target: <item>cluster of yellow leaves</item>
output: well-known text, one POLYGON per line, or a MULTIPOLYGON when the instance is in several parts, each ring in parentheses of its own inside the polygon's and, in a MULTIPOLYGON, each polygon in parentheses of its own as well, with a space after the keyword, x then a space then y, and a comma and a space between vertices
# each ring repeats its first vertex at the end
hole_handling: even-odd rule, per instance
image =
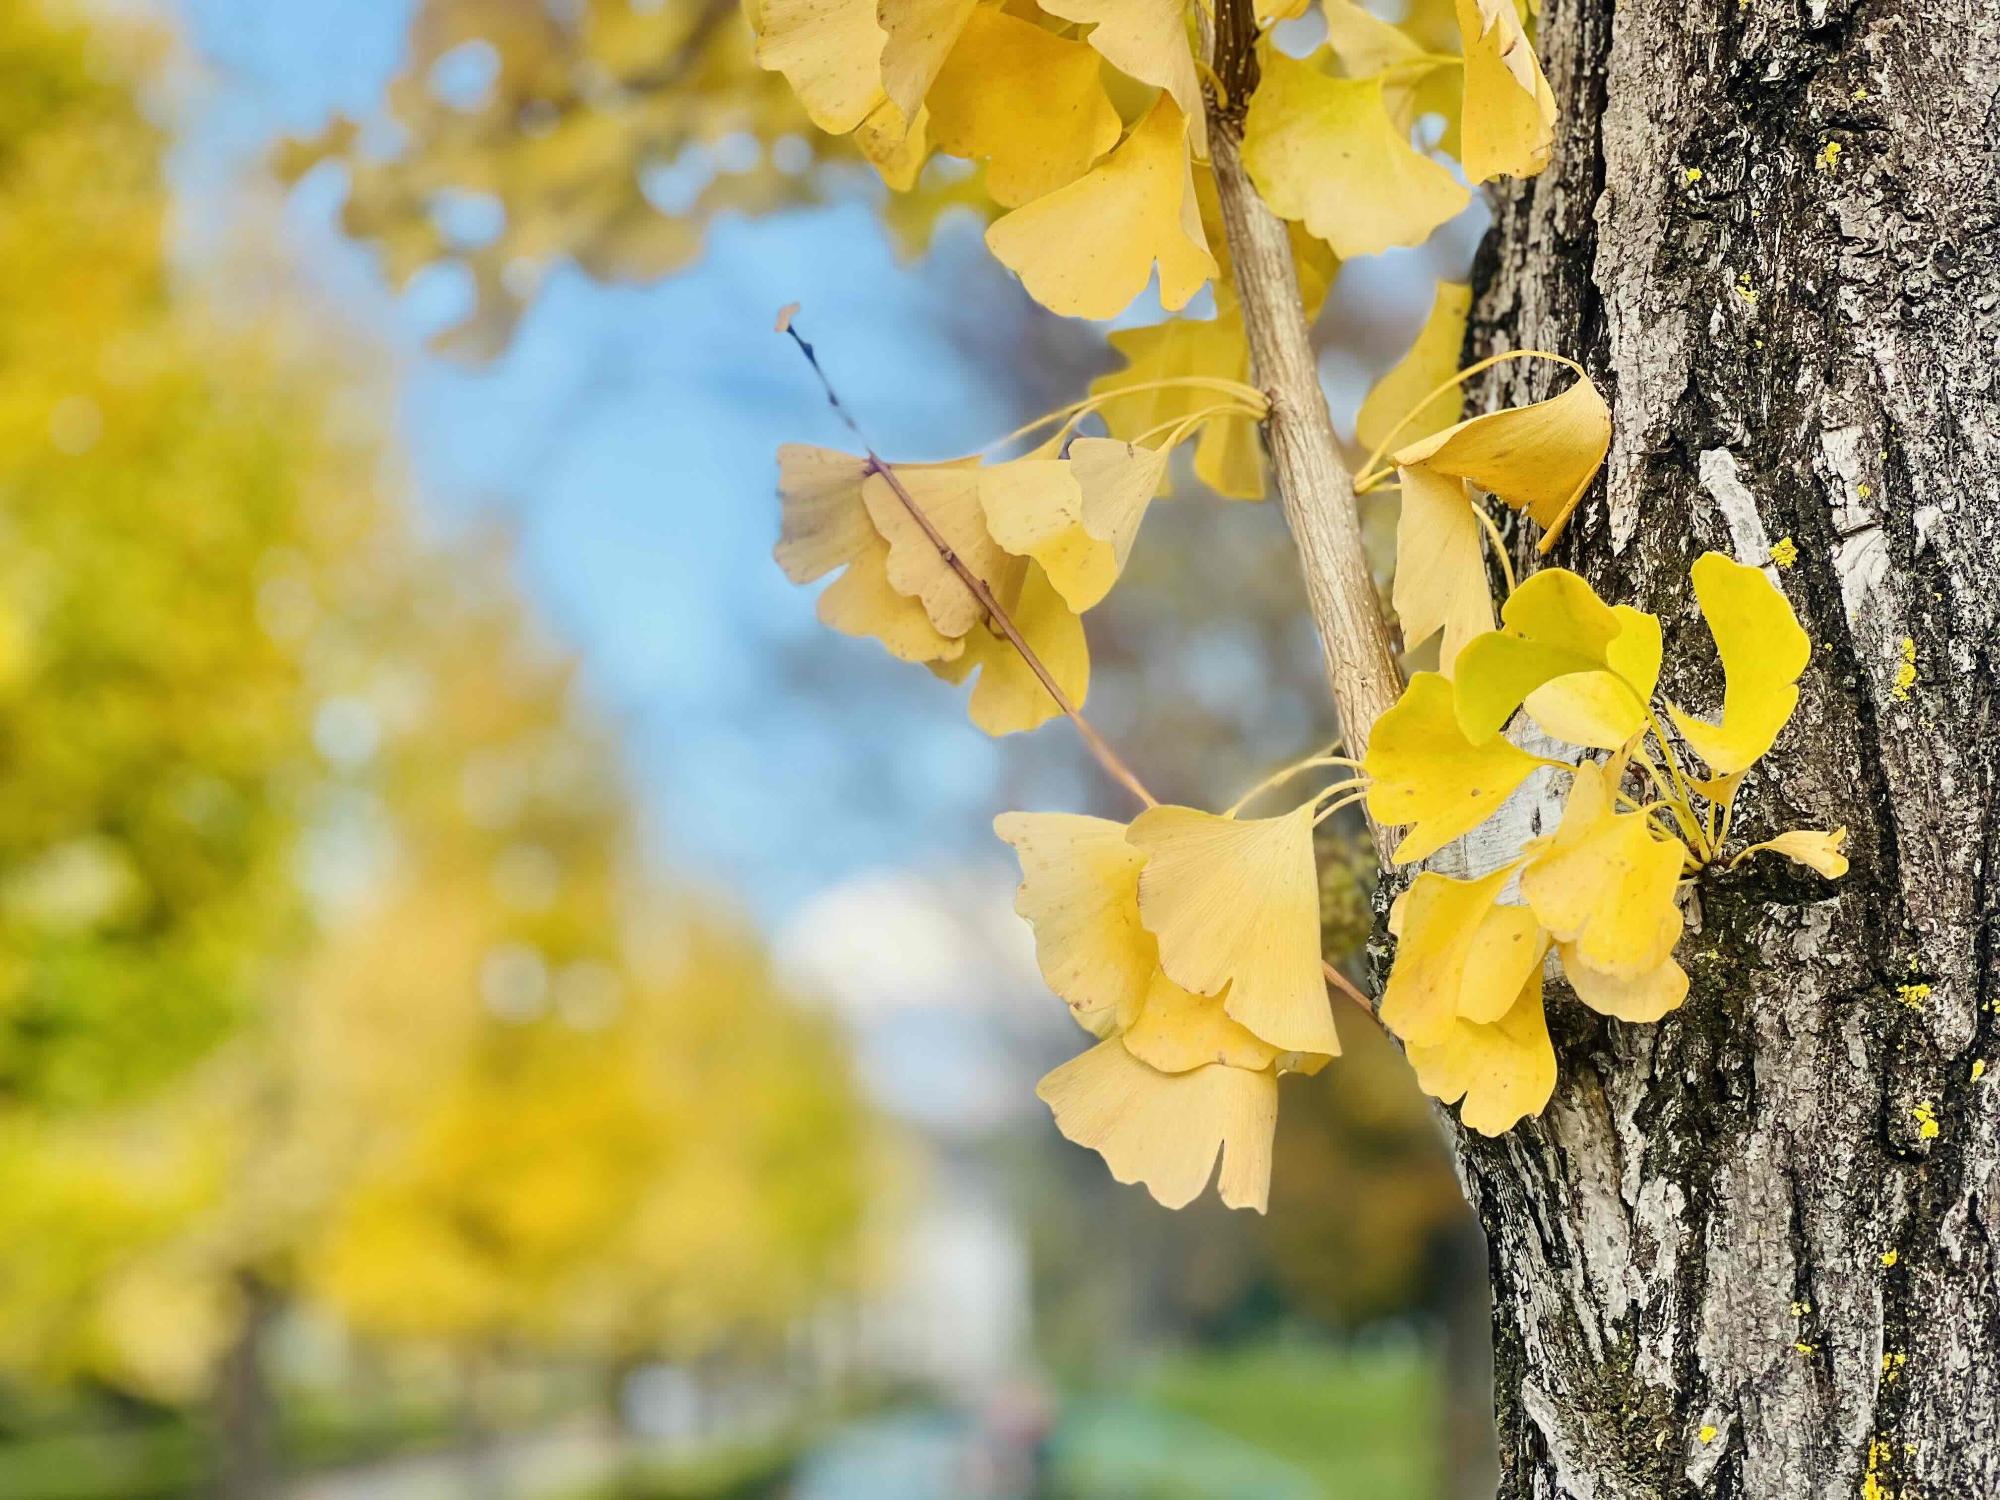
POLYGON ((1315 1073, 1339 1050, 1321 963, 1318 880, 1312 845, 1314 803, 1277 818, 1242 819, 1176 806, 1151 806, 1129 825, 1077 814, 1009 813, 996 820, 996 832, 1017 850, 1023 874, 1016 910, 1033 925, 1043 979, 1099 1043, 1045 1076, 1037 1090, 1067 1138, 1100 1152, 1118 1181, 1140 1183, 1167 1207, 1181 1207, 1202 1193, 1221 1155, 1218 1195, 1231 1207, 1266 1208, 1280 1073, 1315 1073))
MULTIPOLYGON (((1685 775, 1652 702, 1662 658, 1660 621, 1644 611, 1606 604, 1575 573, 1551 568, 1529 577, 1505 602, 1499 629, 1477 635, 1458 654, 1454 677, 1421 672, 1376 726, 1366 759, 1369 809, 1381 823, 1410 826, 1393 856, 1401 863, 1424 859, 1483 823, 1536 770, 1549 767, 1572 775, 1561 822, 1553 833, 1530 840, 1518 857, 1474 879, 1423 872, 1398 901, 1389 922, 1399 944, 1379 1015, 1402 1041, 1423 1088, 1460 1109, 1466 1127, 1496 1135, 1547 1104, 1557 1071, 1543 1010, 1544 960, 1552 949, 1577 999, 1601 1014, 1628 1022, 1653 1022, 1683 1003, 1689 979, 1672 955, 1684 923, 1677 896, 1682 877, 1718 860, 1741 777, 1770 748, 1795 707, 1809 646, 1783 594, 1757 569, 1708 552, 1691 569, 1695 591, 1727 679, 1720 719, 1713 723, 1667 705, 1682 740, 1708 767, 1705 781, 1685 775), (1522 710, 1548 736, 1611 753, 1575 765, 1527 754, 1504 738, 1503 729, 1522 710), (1695 806, 1695 787, 1714 805, 1705 814, 1695 806), (1644 789, 1627 794, 1635 771, 1644 789)), ((1735 856, 1767 848, 1834 878, 1844 873, 1843 832, 1796 830, 1735 856)))
POLYGON ((821 622, 843 633, 873 637, 900 659, 924 663, 938 676, 957 684, 978 673, 968 706, 973 723, 994 736, 1033 729, 1062 710, 938 545, 981 582, 1074 706, 1085 702, 1090 662, 1080 615, 1105 598, 1128 558, 1148 505, 1161 488, 1171 451, 1188 425, 1176 424, 1147 443, 1091 436, 1052 440, 1027 456, 993 464, 970 459, 881 470, 868 457, 792 444, 780 449, 781 534, 773 555, 792 582, 805 584, 840 570, 818 599, 821 622))
MULTIPOLYGON (((1220 240, 1201 214, 1194 168, 1208 154, 1205 110, 1186 0, 1066 0, 1001 8, 964 0, 765 0, 755 8, 758 63, 785 74, 821 129, 853 136, 894 187, 911 187, 932 147, 986 165, 986 191, 1009 212, 988 229, 988 246, 1042 304, 1065 315, 1107 319, 1130 305, 1157 271, 1160 303, 1172 312, 1219 275, 1220 240)), ((1341 258, 1417 243, 1467 205, 1468 192, 1445 166, 1412 143, 1418 113, 1441 106, 1450 114, 1450 137, 1472 182, 1540 171, 1552 150, 1555 106, 1512 0, 1457 0, 1460 55, 1439 54, 1348 0, 1324 0, 1331 44, 1304 61, 1263 46, 1261 82, 1249 102, 1242 149, 1245 166, 1273 211, 1304 226, 1341 258), (1440 101, 1432 79, 1456 71, 1463 81, 1456 98, 1440 101)))
POLYGON ((1429 315, 1411 347, 1371 391, 1357 417, 1357 438, 1372 454, 1357 488, 1373 489, 1394 473, 1400 496, 1392 600, 1407 651, 1439 636, 1439 671, 1450 677, 1465 644, 1493 627, 1480 492, 1532 518, 1541 530, 1540 551, 1547 552, 1604 462, 1612 433, 1609 409, 1592 382, 1568 360, 1553 360, 1575 373, 1573 382, 1552 398, 1463 420, 1458 362, 1470 303, 1469 288, 1449 283, 1439 285, 1429 315))

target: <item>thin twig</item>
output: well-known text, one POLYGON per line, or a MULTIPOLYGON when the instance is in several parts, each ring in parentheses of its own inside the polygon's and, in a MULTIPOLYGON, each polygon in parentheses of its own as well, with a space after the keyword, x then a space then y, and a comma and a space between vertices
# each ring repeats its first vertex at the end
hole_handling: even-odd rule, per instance
POLYGON ((850 411, 843 404, 810 345, 788 319, 783 331, 793 340, 818 378, 830 404, 865 452, 869 471, 880 475, 941 557, 964 584, 1039 681, 1064 715, 1071 721, 1084 744, 1106 773, 1148 808, 1159 805, 1155 797, 1074 704, 1031 647, 987 585, 961 559, 908 490, 892 466, 882 460, 864 436, 850 411))
MULTIPOLYGON (((881 475, 936 550, 980 603, 1072 724, 1106 774, 1130 791, 1146 808, 1158 806, 1158 801, 1081 713, 1046 669, 985 583, 964 564, 890 466, 874 451, 818 361, 814 349, 788 317, 781 320, 781 330, 793 340, 813 370, 829 402, 867 456, 869 471, 881 475)), ((1322 957, 1323 975, 1337 990, 1375 1020, 1374 1007, 1367 997, 1329 962, 1322 957)))

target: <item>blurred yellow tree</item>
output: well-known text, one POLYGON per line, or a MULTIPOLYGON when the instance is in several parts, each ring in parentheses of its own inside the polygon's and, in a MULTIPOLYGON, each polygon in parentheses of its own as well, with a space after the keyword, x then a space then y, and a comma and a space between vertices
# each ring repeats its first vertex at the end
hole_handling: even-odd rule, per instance
MULTIPOLYGON (((821 196, 827 165, 858 164, 875 140, 865 131, 850 140, 815 132, 783 77, 756 67, 736 0, 591 0, 565 7, 534 0, 424 0, 411 29, 408 63, 388 90, 393 131, 373 131, 338 118, 318 138, 289 144, 278 156, 279 171, 293 179, 326 159, 342 162, 350 177, 343 227, 378 250, 385 279, 398 290, 427 266, 454 265, 469 276, 477 301, 472 316, 440 338, 445 351, 479 359, 499 352, 552 267, 571 262, 599 281, 640 282, 661 277, 694 259, 710 221, 725 211, 759 213, 821 196)), ((898 222, 920 240, 932 209, 961 196, 946 185, 899 207, 898 222)))
POLYGON ((37 1379, 89 1378, 176 1401, 209 1389, 224 1351, 256 1331, 252 1307, 301 1286, 381 1333, 647 1349, 780 1326, 843 1285, 862 1199, 862 1118, 833 1038, 788 1008, 748 935, 693 900, 651 888, 629 837, 633 797, 566 658, 536 637, 514 592, 505 547, 465 541, 449 556, 415 544, 384 461, 380 426, 327 366, 324 340, 226 319, 168 274, 160 135, 135 102, 151 60, 143 37, 16 4, 0 9, 0 1001, 0 1366, 37 1379))

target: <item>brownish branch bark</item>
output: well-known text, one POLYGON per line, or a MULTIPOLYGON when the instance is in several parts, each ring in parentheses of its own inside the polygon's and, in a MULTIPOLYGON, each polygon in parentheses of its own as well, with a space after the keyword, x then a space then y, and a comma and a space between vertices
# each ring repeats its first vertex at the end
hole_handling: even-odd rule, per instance
MULTIPOLYGON (((1211 101, 1209 128, 1211 159, 1251 355, 1252 377, 1271 403, 1264 431, 1277 492, 1300 557, 1311 615, 1321 640, 1327 675, 1350 755, 1363 756, 1372 725, 1393 703, 1402 685, 1384 616, 1363 549, 1351 477, 1341 456, 1311 348, 1286 227, 1262 204, 1237 155, 1244 107, 1257 79, 1254 18, 1249 0, 1223 0, 1217 10, 1213 66, 1229 97, 1211 101)), ((1386 854, 1390 842, 1370 821, 1379 852, 1386 854)))

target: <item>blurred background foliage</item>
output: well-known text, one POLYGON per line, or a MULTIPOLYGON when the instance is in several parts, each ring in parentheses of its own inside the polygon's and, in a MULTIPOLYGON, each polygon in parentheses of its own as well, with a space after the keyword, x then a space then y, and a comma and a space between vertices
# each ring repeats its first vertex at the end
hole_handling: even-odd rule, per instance
MULTIPOLYGON (((198 276, 178 256, 203 205, 174 180, 180 10, 15 0, 0 7, 0 1494, 11 1496, 802 1496, 1437 1496, 1486 1492, 1483 1261, 1428 1114, 1392 1048, 1352 1027, 1341 1067, 1290 1085, 1271 1218, 1157 1210, 1020 1108, 1033 1075, 1071 1045, 1028 973, 1002 880, 892 881, 833 888, 775 934, 760 897, 681 867, 644 834, 649 768, 527 586, 511 525, 428 508, 400 448, 389 361, 298 286, 283 246, 249 235, 198 276), (1008 1068, 1007 1103, 981 1115, 920 1025, 942 993, 979 1016, 974 1038, 1008 1068)), ((414 0, 402 54, 379 100, 270 145, 263 166, 284 183, 336 179, 340 227, 394 294, 449 268, 468 290, 435 343, 454 360, 498 361, 549 288, 650 283, 699 264, 707 238, 742 217, 866 204, 904 256, 933 247, 941 338, 1022 416, 1073 398, 1114 361, 1098 332, 1029 310, 946 232, 987 213, 975 176, 937 160, 889 199, 852 141, 811 133, 783 79, 752 67, 743 15, 731 0, 414 0)), ((1170 797, 1216 803, 1329 731, 1319 665, 1274 507, 1164 506, 1115 598, 1091 617, 1096 717, 1170 797)), ((773 644, 767 687, 869 748, 868 795, 914 780, 886 759, 904 703, 844 641, 773 644)), ((1380 367, 1411 329, 1343 280, 1318 328, 1332 370, 1380 367)), ((996 807, 1082 786, 1056 731, 1010 748, 978 795, 996 807)), ((1332 826, 1325 851, 1330 952, 1356 950, 1373 920, 1353 829, 1332 826)), ((1433 265, 1398 271, 1427 303, 1433 265)))

